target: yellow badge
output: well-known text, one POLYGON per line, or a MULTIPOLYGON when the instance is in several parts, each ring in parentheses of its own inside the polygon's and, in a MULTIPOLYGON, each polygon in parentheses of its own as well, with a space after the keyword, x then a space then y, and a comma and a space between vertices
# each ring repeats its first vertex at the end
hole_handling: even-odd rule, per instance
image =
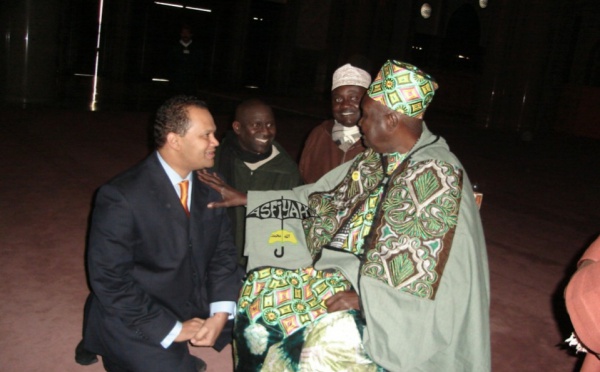
POLYGON ((297 239, 295 236, 293 232, 285 230, 278 230, 273 232, 272 232, 269 237, 268 243, 270 244, 284 242, 289 242, 293 244, 297 244, 297 239))
POLYGON ((353 181, 358 181, 360 177, 360 175, 359 171, 355 171, 352 173, 352 177, 353 181))

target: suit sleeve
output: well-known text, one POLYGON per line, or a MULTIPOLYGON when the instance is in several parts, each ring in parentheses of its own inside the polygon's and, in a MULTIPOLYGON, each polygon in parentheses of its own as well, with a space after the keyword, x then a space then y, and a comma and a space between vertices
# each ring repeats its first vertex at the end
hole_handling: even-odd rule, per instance
POLYGON ((209 303, 224 301, 231 301, 236 302, 238 297, 244 273, 237 263, 237 249, 234 243, 230 220, 225 209, 215 209, 215 218, 214 225, 217 226, 217 244, 208 266, 208 297, 209 303))
POLYGON ((98 192, 92 217, 89 240, 88 265, 90 284, 105 311, 120 318, 124 324, 134 329, 140 336, 158 344, 164 339, 177 322, 176 317, 155 301, 137 284, 132 275, 135 267, 134 262, 134 252, 136 245, 140 243, 139 233, 136 229, 131 207, 125 197, 114 187, 110 185, 105 185, 98 192))

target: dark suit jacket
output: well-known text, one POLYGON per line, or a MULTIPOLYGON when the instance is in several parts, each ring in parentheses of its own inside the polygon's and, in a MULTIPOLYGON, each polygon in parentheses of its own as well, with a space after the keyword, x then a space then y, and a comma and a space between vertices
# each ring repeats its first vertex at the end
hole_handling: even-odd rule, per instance
MULTIPOLYGON (((178 197, 155 152, 138 165, 120 175, 99 189, 96 198, 90 228, 88 252, 88 265, 90 284, 93 292, 89 315, 86 323, 85 344, 89 350, 117 361, 128 360, 129 368, 137 370, 133 365, 142 365, 165 351, 160 344, 178 321, 184 321, 194 317, 207 317, 209 303, 220 301, 236 301, 241 282, 236 261, 237 255, 225 209, 206 209, 207 202, 220 200, 220 195, 193 177, 193 183, 190 218, 186 216, 178 197)), ((151 364, 159 370, 168 366, 159 367, 160 361, 153 360, 151 364)), ((181 345, 174 344, 168 349, 179 350, 181 345)))

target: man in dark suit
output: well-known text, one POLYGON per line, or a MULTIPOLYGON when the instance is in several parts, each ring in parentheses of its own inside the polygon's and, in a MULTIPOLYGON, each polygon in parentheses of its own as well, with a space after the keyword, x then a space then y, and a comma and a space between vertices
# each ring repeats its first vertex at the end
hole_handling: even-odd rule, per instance
POLYGON ((170 86, 172 94, 196 94, 197 92, 203 66, 201 46, 193 40, 193 35, 191 27, 187 25, 183 25, 181 29, 179 42, 168 53, 167 65, 169 69, 169 76, 170 86))
POLYGON ((236 250, 232 237, 229 220, 224 210, 206 208, 207 203, 221 199, 219 194, 197 180, 193 174, 195 170, 212 167, 218 142, 214 136, 216 128, 212 117, 205 104, 193 97, 179 96, 169 100, 159 108, 154 126, 154 136, 157 150, 139 164, 121 174, 99 189, 96 198, 90 228, 88 254, 88 270, 92 293, 84 340, 85 349, 102 356, 105 369, 112 372, 131 371, 205 371, 206 363, 189 354, 187 341, 193 345, 222 347, 227 341, 219 338, 228 320, 233 317, 240 284, 236 250))

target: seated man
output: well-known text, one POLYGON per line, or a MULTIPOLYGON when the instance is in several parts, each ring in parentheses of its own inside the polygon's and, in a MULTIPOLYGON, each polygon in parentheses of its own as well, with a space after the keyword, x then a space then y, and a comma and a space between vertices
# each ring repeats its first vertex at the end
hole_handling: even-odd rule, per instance
MULTIPOLYGON (((489 279, 483 230, 469 179, 463 167, 443 139, 430 132, 422 119, 437 87, 433 78, 411 64, 390 60, 384 64, 362 101, 363 116, 359 123, 368 149, 353 160, 334 169, 315 183, 287 191, 249 192, 247 196, 225 187, 224 201, 209 203, 210 208, 248 203, 247 248, 249 252, 249 274, 241 291, 234 333, 237 370, 291 370, 489 371, 491 367, 489 323, 489 279), (287 256, 285 260, 272 254, 271 239, 279 235, 287 256)), ((200 174, 200 178, 214 188, 224 187, 223 182, 208 174, 200 174)))
MULTIPOLYGON (((242 192, 250 190, 267 190, 290 189, 301 184, 300 174, 295 162, 275 139, 276 133, 276 121, 271 107, 257 99, 251 99, 243 102, 238 105, 235 112, 235 117, 232 127, 233 131, 228 133, 217 150, 214 169, 223 174, 228 183, 236 189, 242 192)), ((245 220, 245 210, 243 206, 229 208, 228 212, 232 222, 236 245, 238 250, 238 262, 245 267, 246 259, 243 255, 245 220)))
POLYGON ((361 137, 357 124, 361 115, 359 106, 362 98, 371 81, 370 73, 346 63, 333 73, 331 99, 333 118, 325 121, 311 131, 304 145, 299 164, 301 174, 305 183, 314 183, 327 172, 347 161, 351 160, 365 149, 360 139, 361 137))

